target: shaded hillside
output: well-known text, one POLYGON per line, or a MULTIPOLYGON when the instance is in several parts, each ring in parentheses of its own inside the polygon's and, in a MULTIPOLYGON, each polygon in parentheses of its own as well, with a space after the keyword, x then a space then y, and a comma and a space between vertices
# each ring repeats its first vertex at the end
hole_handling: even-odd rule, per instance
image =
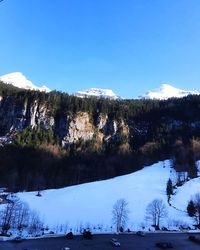
MULTIPOLYGON (((178 139, 183 145, 193 152, 193 145, 190 139, 197 142, 200 135, 200 96, 190 96, 179 99, 170 99, 165 101, 151 100, 118 100, 114 101, 106 99, 86 98, 80 98, 55 91, 48 93, 18 89, 0 82, 0 136, 5 136, 0 151, 0 184, 15 190, 33 190, 54 187, 59 187, 96 180, 108 178, 136 171, 143 166, 168 157, 174 157, 178 160, 179 154, 175 148, 178 139), (3 143, 5 138, 12 140, 12 144, 3 143)), ((193 161, 200 156, 197 149, 191 157, 188 169, 193 161)))

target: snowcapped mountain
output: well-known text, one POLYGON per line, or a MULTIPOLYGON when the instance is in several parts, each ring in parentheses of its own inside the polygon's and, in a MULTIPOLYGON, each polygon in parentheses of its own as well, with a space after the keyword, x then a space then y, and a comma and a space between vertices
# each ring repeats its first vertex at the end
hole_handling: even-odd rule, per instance
POLYGON ((179 98, 189 95, 196 95, 200 94, 200 92, 199 92, 195 90, 192 91, 188 90, 189 91, 176 88, 168 84, 162 84, 160 88, 147 92, 145 95, 141 96, 140 97, 140 98, 149 99, 158 99, 163 100, 174 97, 179 98))
POLYGON ((108 89, 91 88, 90 89, 83 91, 79 91, 75 93, 75 95, 82 98, 87 97, 93 97, 102 98, 106 98, 114 100, 121 99, 121 97, 115 94, 112 90, 108 89))
POLYGON ((20 72, 13 72, 15 73, 11 73, 1 76, 0 75, 0 80, 5 83, 8 84, 10 84, 14 86, 19 88, 33 90, 37 90, 46 92, 50 92, 50 89, 48 87, 44 86, 39 87, 35 85, 29 80, 20 72))

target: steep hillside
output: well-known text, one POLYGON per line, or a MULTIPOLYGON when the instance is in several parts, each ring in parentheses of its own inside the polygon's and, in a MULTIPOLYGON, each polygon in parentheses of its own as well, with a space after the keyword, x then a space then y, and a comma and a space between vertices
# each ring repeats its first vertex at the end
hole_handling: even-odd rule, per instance
POLYGON ((165 101, 147 100, 114 100, 90 98, 80 98, 57 92, 46 93, 37 91, 23 90, 1 83, 0 84, 0 144, 5 146, 0 149, 0 185, 7 186, 13 190, 32 190, 55 187, 59 187, 108 178, 133 172, 146 165, 170 156, 175 158, 175 165, 180 169, 186 169, 192 178, 196 176, 193 161, 199 158, 200 116, 200 96, 190 96, 180 99, 170 99, 165 101), (190 155, 182 160, 181 154, 190 155))
POLYGON ((21 193, 17 194, 18 197, 29 205, 31 209, 38 211, 45 224, 56 230, 56 226, 61 225, 65 227, 66 225, 69 231, 70 227, 75 233, 82 228, 90 227, 93 232, 95 228, 101 227, 102 231, 109 230, 115 230, 112 219, 112 210, 113 206, 118 199, 125 199, 128 203, 128 207, 130 212, 126 227, 132 230, 148 230, 152 226, 152 221, 146 218, 146 207, 155 199, 162 199, 167 208, 168 214, 161 220, 160 227, 164 226, 170 229, 180 229, 179 226, 191 226, 195 223, 186 213, 188 201, 199 191, 200 183, 200 178, 194 179, 179 187, 174 195, 170 206, 167 201, 166 188, 166 183, 170 177, 175 182, 176 173, 171 166, 170 160, 166 160, 145 168, 132 174, 103 181, 96 182, 55 190, 45 190, 41 193, 41 197, 36 196, 37 192, 21 193))

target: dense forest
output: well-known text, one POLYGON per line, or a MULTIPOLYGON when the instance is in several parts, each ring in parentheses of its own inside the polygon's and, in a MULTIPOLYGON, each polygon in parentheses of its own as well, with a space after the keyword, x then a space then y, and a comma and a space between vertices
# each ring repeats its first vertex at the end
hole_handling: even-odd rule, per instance
POLYGON ((173 160, 173 164, 177 171, 187 171, 191 178, 196 177, 195 161, 200 158, 200 96, 193 95, 182 98, 174 98, 160 101, 156 100, 115 100, 91 98, 82 98, 55 91, 49 93, 19 89, 1 82, 0 87, 0 136, 5 136, 11 138, 12 143, 3 144, 0 148, 0 186, 5 186, 14 191, 23 190, 38 190, 48 188, 57 188, 91 181, 100 180, 133 172, 157 161, 169 158, 173 160), (81 137, 71 142, 70 125, 77 119, 88 113, 89 119, 87 128, 91 130, 93 135, 86 139, 81 137), (106 116, 106 123, 100 129, 99 120, 101 116, 106 116), (63 129, 63 120, 65 120, 63 129))

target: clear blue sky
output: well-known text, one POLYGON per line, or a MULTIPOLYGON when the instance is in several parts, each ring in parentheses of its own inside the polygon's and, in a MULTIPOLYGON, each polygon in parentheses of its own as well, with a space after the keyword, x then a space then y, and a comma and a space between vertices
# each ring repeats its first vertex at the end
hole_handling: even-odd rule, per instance
POLYGON ((71 93, 92 87, 111 88, 115 92, 123 97, 131 98, 143 94, 147 91, 158 87, 163 83, 168 83, 178 88, 200 90, 200 0, 4 0, 0 5, 0 75, 17 71, 21 72, 35 84, 45 84, 52 89, 56 89, 71 93))

